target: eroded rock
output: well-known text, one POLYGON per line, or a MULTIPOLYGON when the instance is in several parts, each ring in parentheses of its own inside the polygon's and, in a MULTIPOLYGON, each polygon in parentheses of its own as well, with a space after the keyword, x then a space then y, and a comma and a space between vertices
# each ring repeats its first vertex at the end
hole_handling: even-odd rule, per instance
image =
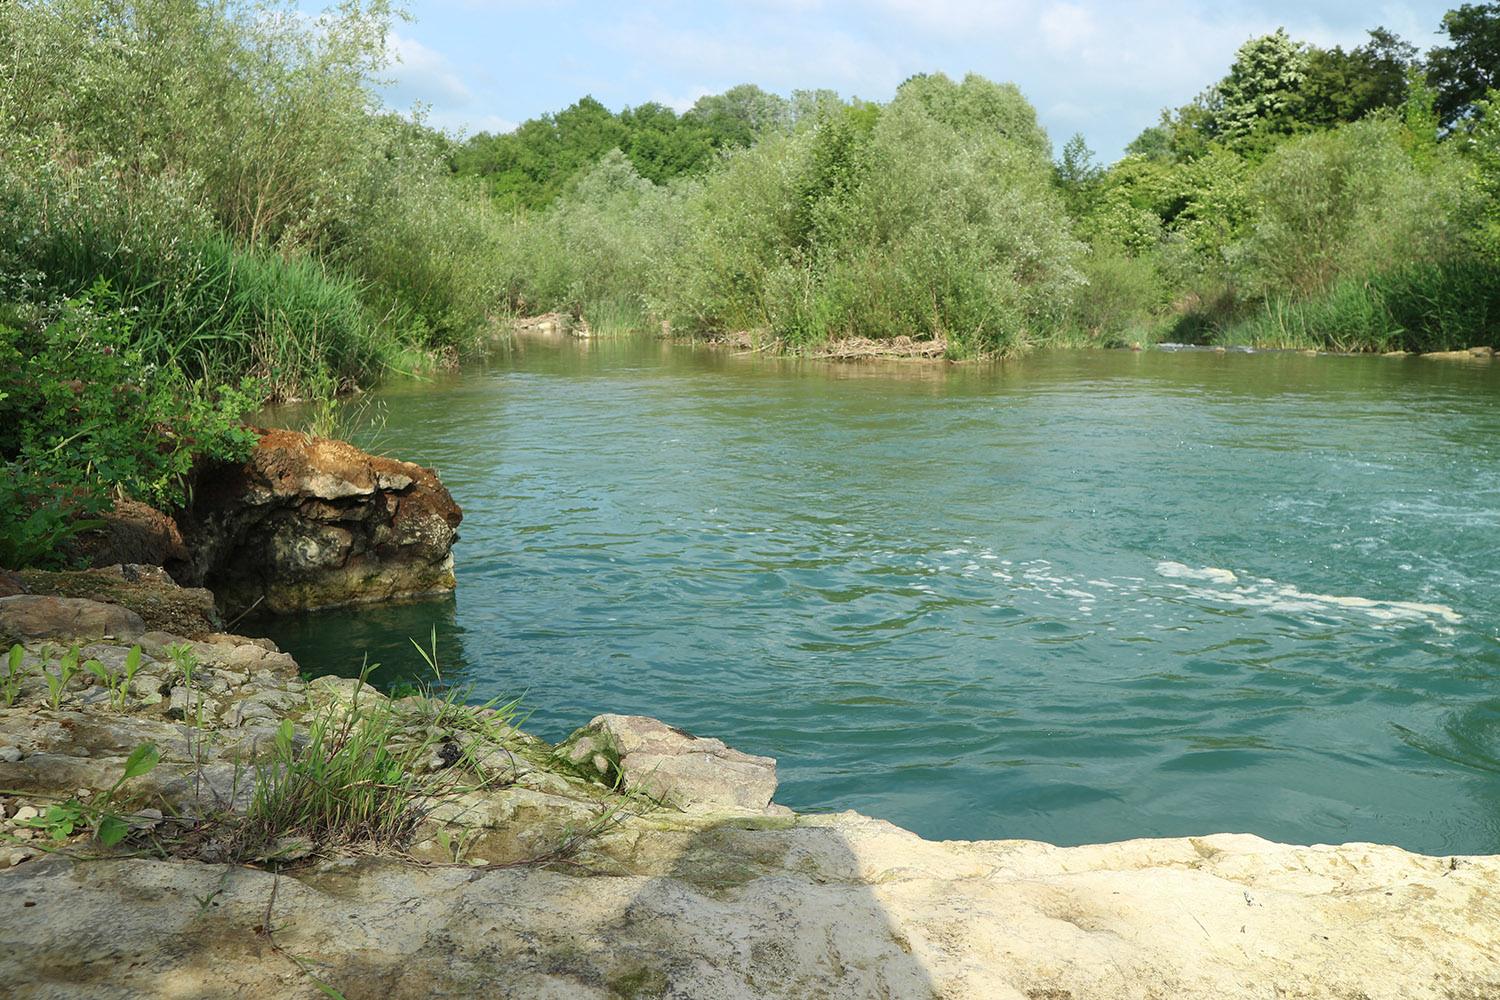
POLYGON ((200 477, 192 509, 181 518, 184 536, 195 561, 196 582, 212 587, 227 615, 257 605, 271 611, 295 611, 450 592, 454 585, 451 549, 463 514, 431 469, 367 454, 346 443, 278 430, 262 431, 259 444, 245 465, 214 469, 200 477))

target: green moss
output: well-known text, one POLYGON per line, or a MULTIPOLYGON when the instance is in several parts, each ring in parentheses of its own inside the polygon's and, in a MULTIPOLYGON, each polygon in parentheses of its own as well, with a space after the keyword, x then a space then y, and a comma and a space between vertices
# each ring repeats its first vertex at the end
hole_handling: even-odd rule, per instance
POLYGON ((645 1000, 645 998, 660 998, 665 996, 669 985, 667 977, 660 970, 641 966, 610 981, 608 986, 624 1000, 645 1000))

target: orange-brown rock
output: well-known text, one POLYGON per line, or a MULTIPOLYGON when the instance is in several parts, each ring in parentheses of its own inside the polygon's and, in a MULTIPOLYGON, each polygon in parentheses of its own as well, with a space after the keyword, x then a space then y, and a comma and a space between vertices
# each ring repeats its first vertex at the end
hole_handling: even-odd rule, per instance
POLYGON ((191 508, 179 519, 196 567, 194 583, 211 588, 228 616, 256 605, 281 613, 442 593, 454 588, 452 548, 462 513, 433 471, 410 463, 370 455, 346 443, 279 430, 268 430, 244 465, 210 468, 199 477, 191 508))

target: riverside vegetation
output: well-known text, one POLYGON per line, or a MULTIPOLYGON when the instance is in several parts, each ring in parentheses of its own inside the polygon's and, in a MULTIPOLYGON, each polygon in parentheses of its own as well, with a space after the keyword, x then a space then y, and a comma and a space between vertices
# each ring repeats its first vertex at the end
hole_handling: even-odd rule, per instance
POLYGON ((1247 41, 1222 79, 1142 133, 1123 160, 1102 169, 1077 135, 1058 154, 1019 88, 981 78, 917 74, 884 105, 812 90, 783 98, 747 84, 701 100, 683 115, 653 103, 612 113, 590 97, 503 134, 458 140, 381 106, 374 89, 388 58, 387 31, 399 12, 384 0, 353 0, 310 20, 284 2, 34 0, 0 6, 0 461, 0 565, 52 564, 118 495, 180 507, 198 461, 241 457, 253 442, 238 418, 266 399, 333 396, 382 377, 448 362, 479 341, 492 317, 560 310, 605 330, 651 329, 707 339, 736 334, 797 351, 859 337, 931 356, 1005 355, 1044 345, 1121 345, 1166 340, 1342 350, 1433 350, 1482 344, 1500 308, 1500 124, 1491 70, 1500 58, 1500 4, 1464 4, 1443 18, 1448 43, 1423 54, 1382 28, 1349 52, 1300 44, 1280 31, 1247 41))

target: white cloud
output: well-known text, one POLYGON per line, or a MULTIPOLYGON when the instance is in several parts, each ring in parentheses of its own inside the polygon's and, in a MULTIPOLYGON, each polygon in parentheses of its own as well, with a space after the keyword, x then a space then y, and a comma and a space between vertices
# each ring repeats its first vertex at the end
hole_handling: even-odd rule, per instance
POLYGON ((401 104, 405 106, 418 102, 436 107, 468 104, 473 96, 468 86, 455 70, 449 57, 414 40, 393 31, 388 36, 388 50, 396 64, 391 68, 395 83, 385 90, 390 97, 402 99, 401 104))
POLYGON ((1049 48, 1062 52, 1074 51, 1096 38, 1098 33, 1093 15, 1084 6, 1074 3, 1055 3, 1041 13, 1039 20, 1041 33, 1049 48))
POLYGON ((700 98, 716 92, 712 89, 702 86, 695 86, 690 89, 687 96, 674 96, 660 90, 653 92, 650 100, 669 108, 680 114, 692 108, 700 98))

